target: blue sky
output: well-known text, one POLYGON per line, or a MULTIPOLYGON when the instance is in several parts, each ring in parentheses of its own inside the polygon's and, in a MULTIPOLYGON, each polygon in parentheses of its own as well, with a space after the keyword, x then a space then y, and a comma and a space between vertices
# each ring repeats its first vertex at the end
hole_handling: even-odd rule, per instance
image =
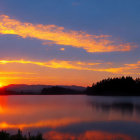
MULTIPOLYGON (((38 24, 45 25, 56 25, 60 27, 64 27, 66 30, 79 31, 86 32, 87 34, 99 36, 100 35, 107 35, 112 36, 108 39, 116 42, 129 43, 133 46, 138 46, 129 51, 122 51, 100 52, 88 52, 82 48, 78 48, 68 45, 54 44, 50 46, 46 45, 42 45, 42 40, 36 38, 28 37, 24 38, 16 34, 15 35, 7 34, 0 34, 0 59, 3 60, 8 59, 12 60, 23 59, 42 62, 52 60, 54 59, 59 60, 69 61, 92 62, 113 63, 113 67, 120 67, 126 64, 136 64, 140 59, 140 42, 139 37, 140 31, 139 27, 140 23, 140 1, 138 0, 88 0, 23 0, 25 1, 17 0, 0 0, 0 14, 9 16, 10 19, 14 19, 23 23, 31 23, 34 25, 38 24), (64 48, 65 50, 61 52, 60 48, 64 48)), ((139 72, 139 68, 136 69, 137 73, 139 72)), ((140 75, 131 75, 137 77, 140 75)), ((94 75, 90 78, 94 79, 94 75)), ((104 75, 107 77, 106 72, 104 75)), ((2 70, 6 71, 6 68, 2 70)), ((97 80, 102 78, 97 78, 97 80)))

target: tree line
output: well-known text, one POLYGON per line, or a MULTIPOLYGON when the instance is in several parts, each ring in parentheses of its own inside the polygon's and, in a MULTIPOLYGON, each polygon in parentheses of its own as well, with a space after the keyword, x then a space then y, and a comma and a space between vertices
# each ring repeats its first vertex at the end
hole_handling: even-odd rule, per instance
POLYGON ((100 81, 95 84, 94 83, 91 87, 87 87, 86 89, 86 93, 90 95, 95 95, 93 94, 102 95, 129 95, 127 96, 132 95, 140 95, 140 78, 133 79, 133 78, 129 76, 126 77, 122 76, 124 77, 116 78, 112 78, 104 79, 100 81))
POLYGON ((18 133, 14 135, 12 135, 8 133, 7 132, 2 130, 1 132, 0 130, 0 140, 44 140, 42 136, 42 134, 38 134, 35 136, 34 136, 29 133, 28 136, 24 135, 23 135, 21 130, 18 130, 18 133))

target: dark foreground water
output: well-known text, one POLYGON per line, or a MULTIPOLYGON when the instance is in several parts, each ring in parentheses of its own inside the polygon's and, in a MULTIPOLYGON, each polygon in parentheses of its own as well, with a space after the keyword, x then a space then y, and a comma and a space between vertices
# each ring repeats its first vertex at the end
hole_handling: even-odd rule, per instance
POLYGON ((39 132, 43 134, 43 137, 47 140, 136 140, 140 140, 140 97, 97 97, 80 95, 76 96, 69 96, 64 95, 52 96, 39 96, 0 96, 0 129, 6 130, 12 134, 16 133, 18 128, 22 130, 25 135, 29 132, 34 135, 39 132))

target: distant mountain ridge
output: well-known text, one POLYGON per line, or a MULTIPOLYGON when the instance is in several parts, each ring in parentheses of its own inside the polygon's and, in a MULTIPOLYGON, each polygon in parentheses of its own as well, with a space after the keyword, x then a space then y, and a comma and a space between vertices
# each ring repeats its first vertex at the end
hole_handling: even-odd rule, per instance
POLYGON ((3 95, 83 95, 102 96, 140 96, 140 78, 133 79, 133 78, 129 76, 125 77, 123 76, 121 77, 120 77, 104 79, 94 84, 90 87, 84 88, 86 87, 71 85, 73 86, 57 85, 35 85, 17 84, 9 85, 2 88, 0 88, 0 94, 3 95))
MULTIPOLYGON (((33 85, 19 84, 13 84, 9 85, 5 87, 5 91, 10 92, 26 93, 31 93, 40 94, 44 88, 50 88, 55 86, 56 85, 33 85)), ((60 87, 61 87, 77 91, 84 91, 86 88, 85 87, 72 85, 73 86, 58 85, 56 86, 60 87)))

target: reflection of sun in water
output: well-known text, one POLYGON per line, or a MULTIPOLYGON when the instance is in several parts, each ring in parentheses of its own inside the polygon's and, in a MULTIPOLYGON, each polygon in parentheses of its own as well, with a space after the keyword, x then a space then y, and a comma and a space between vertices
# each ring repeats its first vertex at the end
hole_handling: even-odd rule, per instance
MULTIPOLYGON (((7 111, 6 107, 7 101, 7 97, 1 96, 0 97, 0 115, 4 113, 5 113, 6 109, 7 111)), ((2 86, 3 88, 3 85, 2 86)))

